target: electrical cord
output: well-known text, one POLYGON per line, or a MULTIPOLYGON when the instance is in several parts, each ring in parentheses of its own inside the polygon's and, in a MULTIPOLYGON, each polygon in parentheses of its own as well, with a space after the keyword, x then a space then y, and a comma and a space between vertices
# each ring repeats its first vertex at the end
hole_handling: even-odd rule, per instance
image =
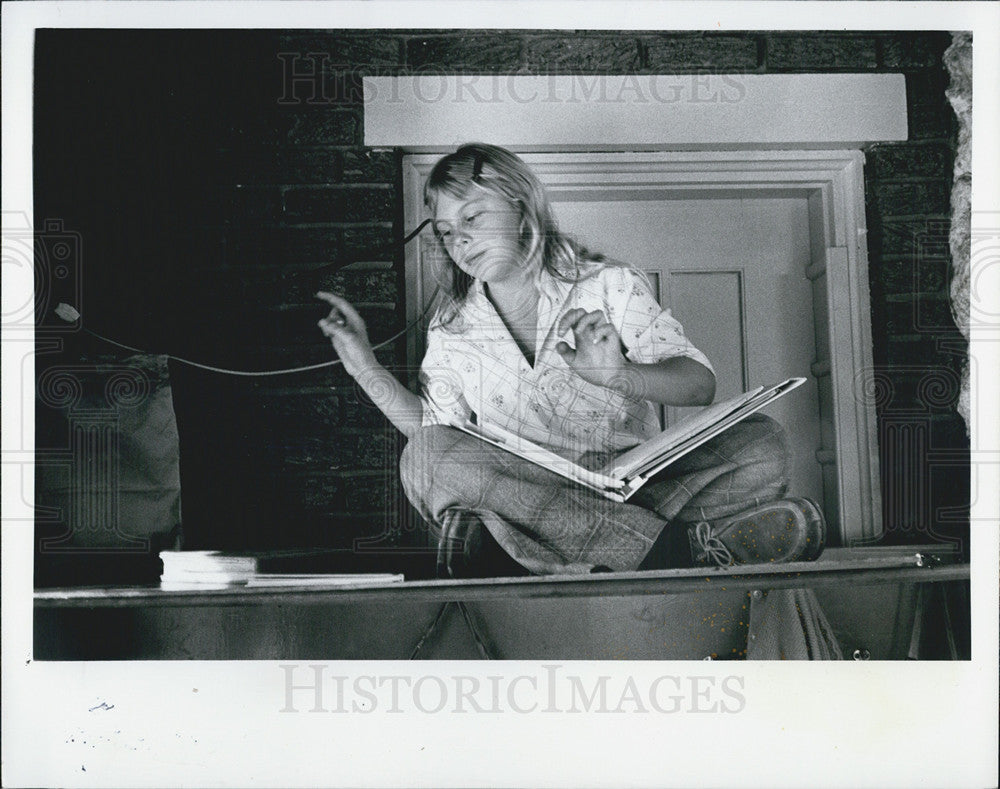
MULTIPOLYGON (((214 366, 169 354, 165 354, 169 359, 193 367, 227 375, 249 377, 262 377, 291 374, 316 370, 341 364, 343 360, 337 359, 311 365, 274 370, 252 371, 236 370, 214 366)), ((428 301, 428 305, 418 317, 393 336, 373 346, 371 350, 376 350, 395 341, 415 327, 427 316, 440 286, 434 289, 428 301)), ((148 354, 149 352, 120 342, 81 326, 81 331, 106 343, 135 353, 148 354)), ((65 303, 59 303, 54 310, 57 316, 68 323, 73 323, 81 319, 80 313, 72 306, 65 303)), ((427 218, 405 237, 399 245, 403 247, 419 234, 431 220, 427 218)), ((310 275, 337 264, 327 264, 304 272, 295 273, 284 279, 291 279, 299 276, 310 275)))

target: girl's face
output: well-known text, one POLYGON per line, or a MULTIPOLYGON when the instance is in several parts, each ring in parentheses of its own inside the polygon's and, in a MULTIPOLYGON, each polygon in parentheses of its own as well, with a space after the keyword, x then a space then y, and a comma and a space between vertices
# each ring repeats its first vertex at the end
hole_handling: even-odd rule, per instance
POLYGON ((525 277, 523 254, 519 238, 521 217, 517 208, 505 200, 485 190, 473 187, 460 198, 443 192, 438 193, 434 215, 434 226, 450 257, 459 268, 474 278, 489 283, 525 277))

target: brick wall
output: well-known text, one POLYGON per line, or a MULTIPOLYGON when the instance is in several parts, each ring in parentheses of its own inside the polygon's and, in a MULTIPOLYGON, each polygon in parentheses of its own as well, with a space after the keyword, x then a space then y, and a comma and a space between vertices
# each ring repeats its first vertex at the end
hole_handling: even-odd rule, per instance
MULTIPOLYGON (((377 58, 353 61, 365 74, 415 70, 424 73, 656 73, 903 72, 906 77, 910 133, 907 142, 871 146, 866 169, 875 370, 876 379, 892 389, 892 398, 879 399, 887 540, 927 539, 941 508, 960 507, 968 495, 960 456, 967 447, 963 424, 955 412, 960 366, 966 348, 952 322, 947 298, 949 197, 956 128, 943 92, 948 84, 941 57, 951 38, 945 33, 751 34, 506 33, 467 31, 461 33, 431 31, 422 34, 286 37, 281 44, 300 56, 296 64, 304 69, 319 61, 308 53, 328 54, 327 65, 376 52, 377 58), (910 440, 919 451, 911 452, 899 444, 910 440)), ((316 90, 307 80, 299 86, 304 101, 316 90)), ((328 78, 323 91, 329 96, 342 81, 328 78)))
MULTIPOLYGON (((892 398, 879 400, 889 540, 926 540, 933 513, 968 501, 964 428, 954 409, 963 346, 951 320, 947 303, 949 192, 956 124, 943 96, 947 81, 940 57, 950 38, 944 33, 737 34, 450 31, 376 31, 228 34, 187 34, 186 65, 176 74, 177 46, 168 36, 132 40, 133 55, 159 53, 169 65, 156 72, 165 89, 180 80, 177 135, 195 151, 169 147, 176 162, 158 169, 184 207, 166 254, 152 259, 166 269, 125 276, 116 268, 114 287, 137 293, 152 278, 166 295, 158 306, 167 326, 147 337, 204 360, 261 368, 314 363, 330 359, 330 348, 314 326, 323 311, 310 296, 319 287, 339 290, 360 307, 375 340, 402 330, 402 256, 390 246, 403 235, 398 156, 363 147, 361 77, 368 73, 651 73, 904 72, 911 128, 908 141, 871 147, 866 171, 876 375, 892 389, 892 398), (930 452, 914 456, 898 443, 922 441, 930 452)), ((350 547, 358 537, 375 537, 383 548, 420 543, 397 486, 395 464, 400 442, 378 412, 364 402, 339 368, 278 378, 226 379, 176 366, 172 368, 182 444, 185 523, 191 545, 314 545, 350 547)), ((55 34, 41 41, 41 79, 62 85, 67 43, 55 34)), ((36 209, 36 216, 66 214, 57 200, 58 165, 50 166, 51 193, 36 209)), ((405 362, 402 339, 379 351, 384 362, 399 369, 405 362)), ((113 62, 101 78, 133 81, 113 62)), ((141 323, 136 316, 106 306, 124 325, 141 323)))

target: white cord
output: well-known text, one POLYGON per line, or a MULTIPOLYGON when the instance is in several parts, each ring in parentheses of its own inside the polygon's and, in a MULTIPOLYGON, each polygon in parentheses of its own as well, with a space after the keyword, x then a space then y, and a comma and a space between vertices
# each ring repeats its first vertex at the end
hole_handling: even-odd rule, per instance
MULTIPOLYGON (((342 360, 338 359, 306 366, 274 370, 256 371, 233 370, 205 364, 169 354, 165 355, 170 359, 194 367, 227 375, 251 377, 261 377, 290 374, 315 370, 342 364, 342 360)), ((386 340, 372 347, 373 351, 391 343, 408 332, 424 319, 437 292, 436 288, 423 313, 399 332, 386 340)), ((73 307, 61 302, 55 309, 56 315, 68 322, 75 322, 81 318, 80 313, 73 307)), ((119 342, 101 335, 81 326, 85 332, 102 341, 132 352, 149 355, 149 352, 119 342)))
MULTIPOLYGON (((214 372, 236 376, 269 376, 295 373, 318 369, 342 363, 342 360, 338 359, 307 366, 267 371, 244 371, 227 369, 201 363, 166 353, 167 358, 194 367, 214 372)), ((109 344, 140 354, 149 354, 145 351, 123 344, 84 328, 85 332, 109 344)), ((396 338, 391 338, 387 343, 396 338)))

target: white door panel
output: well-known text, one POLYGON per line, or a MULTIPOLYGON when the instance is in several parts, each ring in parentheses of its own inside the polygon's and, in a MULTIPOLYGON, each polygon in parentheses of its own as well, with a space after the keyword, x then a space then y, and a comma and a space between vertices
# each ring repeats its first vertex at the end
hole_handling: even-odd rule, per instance
MULTIPOLYGON (((639 200, 621 191, 602 199, 597 194, 566 192, 552 195, 561 229, 572 233, 593 250, 634 265, 651 274, 662 303, 681 322, 690 340, 709 357, 717 374, 717 399, 726 399, 755 386, 771 384, 792 376, 808 376, 815 357, 814 321, 811 285, 805 274, 810 259, 808 205, 805 197, 769 198, 680 198, 675 191, 655 197, 646 191, 639 200)), ((788 429, 793 456, 791 492, 823 501, 822 478, 815 451, 820 447, 819 414, 815 388, 809 387, 773 404, 767 412, 788 429)), ((667 422, 680 418, 687 409, 667 409, 667 422)))

